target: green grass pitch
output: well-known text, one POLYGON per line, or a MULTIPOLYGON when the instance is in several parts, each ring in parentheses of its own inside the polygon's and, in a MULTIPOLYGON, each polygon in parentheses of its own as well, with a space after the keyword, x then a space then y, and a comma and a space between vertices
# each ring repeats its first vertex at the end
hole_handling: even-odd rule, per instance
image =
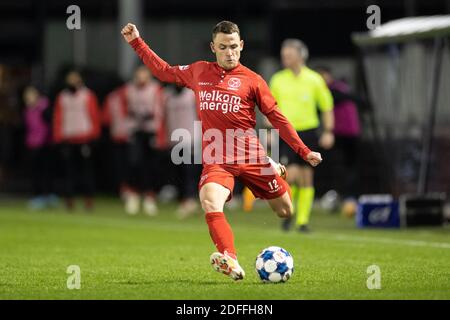
POLYGON ((44 212, 28 212, 24 201, 9 201, 0 203, 0 299, 450 299, 450 227, 403 230, 357 230, 352 220, 316 210, 312 217, 313 234, 305 235, 293 232, 283 233, 279 228, 279 219, 266 207, 257 208, 251 213, 227 210, 227 216, 234 230, 240 262, 247 274, 243 281, 235 282, 213 270, 209 263, 209 255, 214 251, 203 216, 199 214, 183 221, 176 220, 174 205, 162 205, 160 215, 152 218, 141 215, 132 217, 124 215, 119 200, 99 199, 93 215, 80 210, 68 215, 62 208, 44 212), (254 259, 260 250, 271 245, 281 246, 290 251, 294 258, 295 268, 293 276, 286 284, 262 284, 254 271, 254 259), (81 289, 72 291, 67 288, 67 280, 70 275, 66 272, 69 265, 78 265, 81 270, 81 289), (369 290, 366 284, 368 278, 367 267, 374 264, 380 267, 381 275, 381 289, 369 290))

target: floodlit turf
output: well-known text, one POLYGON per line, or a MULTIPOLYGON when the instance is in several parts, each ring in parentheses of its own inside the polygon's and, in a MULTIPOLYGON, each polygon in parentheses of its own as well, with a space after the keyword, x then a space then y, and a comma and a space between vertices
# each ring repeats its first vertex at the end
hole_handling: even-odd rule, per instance
POLYGON ((209 255, 214 251, 203 216, 199 214, 184 221, 176 220, 173 205, 163 205, 160 216, 152 218, 141 215, 133 217, 124 215, 118 200, 103 199, 98 201, 95 212, 91 215, 80 210, 70 215, 61 209, 44 212, 28 212, 24 201, 0 202, 0 299, 450 299, 450 228, 425 228, 409 230, 357 230, 353 221, 340 216, 318 211, 314 211, 312 227, 314 232, 308 235, 280 232, 278 218, 265 207, 256 209, 252 214, 228 210, 228 218, 234 229, 240 262, 247 274, 246 280, 235 282, 213 270, 209 264, 209 255), (294 258, 295 266, 293 277, 285 284, 261 284, 254 271, 254 260, 260 250, 271 245, 281 246, 290 251, 294 258), (374 264, 381 269, 381 290, 369 290, 366 285, 367 267, 374 264), (67 290, 68 265, 78 265, 81 269, 81 290, 67 290))

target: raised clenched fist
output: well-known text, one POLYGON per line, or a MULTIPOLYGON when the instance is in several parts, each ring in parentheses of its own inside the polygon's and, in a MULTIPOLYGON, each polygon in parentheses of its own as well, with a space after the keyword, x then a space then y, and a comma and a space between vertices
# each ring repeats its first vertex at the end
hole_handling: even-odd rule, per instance
POLYGON ((130 42, 135 39, 139 37, 139 32, 137 28, 134 24, 129 23, 125 26, 124 26, 121 32, 121 33, 124 37, 124 39, 128 42, 130 42))

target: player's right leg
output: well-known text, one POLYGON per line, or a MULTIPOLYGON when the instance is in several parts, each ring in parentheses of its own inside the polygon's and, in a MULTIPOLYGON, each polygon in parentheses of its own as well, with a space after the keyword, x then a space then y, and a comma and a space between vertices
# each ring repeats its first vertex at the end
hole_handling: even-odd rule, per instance
MULTIPOLYGON (((213 172, 203 174, 207 179, 219 181, 217 182, 206 182, 201 184, 200 193, 200 201, 205 214, 206 221, 208 225, 210 235, 218 251, 211 255, 210 260, 213 268, 217 271, 229 276, 236 281, 244 278, 245 272, 240 266, 237 260, 234 244, 234 236, 231 228, 227 221, 223 211, 225 202, 229 199, 233 185, 225 187, 221 184, 230 184, 229 177, 221 177, 226 179, 220 179, 220 175, 227 175, 227 173, 217 172, 215 176, 213 172)), ((231 174, 233 180, 234 178, 231 174)))

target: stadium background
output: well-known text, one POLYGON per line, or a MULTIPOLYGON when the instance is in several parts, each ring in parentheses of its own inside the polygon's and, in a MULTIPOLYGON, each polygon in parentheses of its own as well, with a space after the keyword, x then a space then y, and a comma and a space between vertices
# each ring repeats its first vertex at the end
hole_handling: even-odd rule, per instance
MULTIPOLYGON (((121 81, 128 80, 138 62, 133 55, 131 63, 128 56, 133 54, 123 43, 117 32, 123 19, 127 20, 126 1, 77 1, 81 9, 82 30, 69 31, 64 24, 67 18, 66 9, 72 3, 68 1, 2 1, 0 13, 2 28, 15 31, 0 34, 1 83, 0 98, 2 108, 0 119, 0 162, 1 174, 0 192, 27 192, 27 179, 23 175, 26 162, 22 144, 24 129, 19 118, 23 108, 19 94, 22 87, 31 82, 37 83, 53 98, 61 85, 64 68, 70 65, 77 65, 84 69, 87 83, 97 94, 100 100, 121 81)), ((279 67, 279 48, 282 40, 288 37, 297 37, 305 41, 311 52, 310 66, 325 64, 331 67, 336 77, 346 79, 355 93, 366 99, 366 93, 363 89, 363 76, 357 48, 351 41, 351 33, 368 31, 366 25, 367 17, 366 8, 372 2, 347 0, 336 3, 332 1, 229 1, 225 3, 202 1, 140 1, 141 5, 129 10, 138 12, 135 20, 141 20, 141 31, 144 38, 148 39, 159 54, 172 64, 183 64, 200 59, 211 59, 209 48, 211 26, 218 20, 228 18, 234 20, 240 25, 247 46, 241 62, 261 73, 267 80, 279 67)), ((375 193, 394 189, 381 173, 387 172, 371 133, 373 113, 368 104, 361 104, 359 109, 364 131, 359 170, 361 193, 375 193)), ((441 14, 448 13, 449 7, 448 1, 379 1, 375 2, 382 8, 381 23, 402 17, 441 14)), ((97 151, 97 190, 105 192, 113 192, 108 166, 102 166, 97 151)), ((325 162, 317 171, 317 190, 319 195, 329 190, 330 168, 325 162)), ((104 135, 99 147, 107 149, 107 142, 104 135)))

